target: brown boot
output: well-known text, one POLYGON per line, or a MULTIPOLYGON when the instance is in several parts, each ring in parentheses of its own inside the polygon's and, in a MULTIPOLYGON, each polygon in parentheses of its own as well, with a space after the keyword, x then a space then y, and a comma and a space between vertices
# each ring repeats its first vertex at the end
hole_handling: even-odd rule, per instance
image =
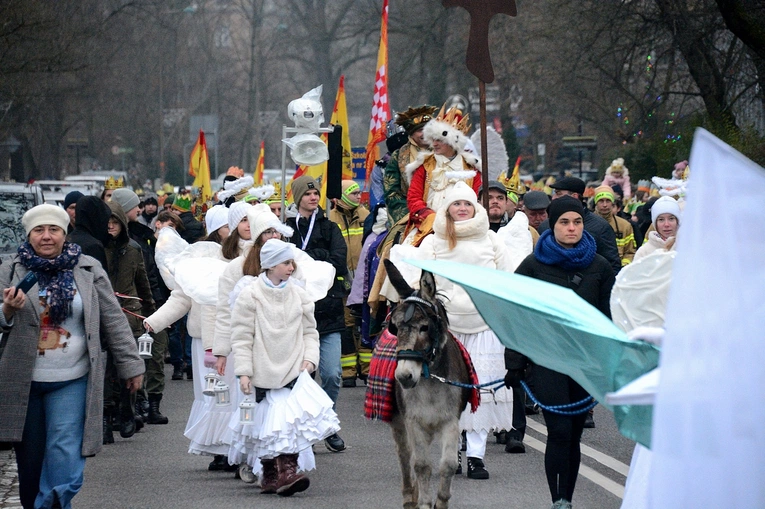
POLYGON ((276 459, 260 459, 263 470, 261 485, 261 494, 273 494, 277 493, 278 481, 279 476, 277 468, 276 459))
POLYGON ((308 478, 302 474, 297 473, 298 466, 297 464, 298 454, 290 454, 288 455, 281 455, 276 458, 276 462, 278 471, 277 494, 281 496, 290 496, 296 493, 306 490, 309 486, 310 482, 308 478))

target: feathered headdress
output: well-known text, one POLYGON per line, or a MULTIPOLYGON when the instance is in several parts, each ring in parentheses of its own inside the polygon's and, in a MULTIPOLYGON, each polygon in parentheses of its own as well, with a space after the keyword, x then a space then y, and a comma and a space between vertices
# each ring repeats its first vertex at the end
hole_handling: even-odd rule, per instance
POLYGON ((218 200, 225 202, 229 198, 236 195, 245 190, 251 187, 254 183, 253 177, 248 175, 233 181, 226 182, 224 185, 224 190, 218 192, 218 200))
POLYGON ((438 110, 437 106, 424 105, 422 106, 414 107, 410 107, 406 110, 397 114, 395 118, 395 123, 405 129, 407 135, 411 135, 416 131, 424 126, 433 118, 433 114, 438 110))
POLYGON ((466 134, 469 130, 471 126, 469 122, 469 115, 463 115, 462 111, 455 107, 450 108, 445 112, 445 104, 441 109, 438 116, 427 123, 424 129, 424 135, 426 140, 430 143, 434 141, 440 141, 447 144, 460 154, 463 151, 468 140, 466 134))

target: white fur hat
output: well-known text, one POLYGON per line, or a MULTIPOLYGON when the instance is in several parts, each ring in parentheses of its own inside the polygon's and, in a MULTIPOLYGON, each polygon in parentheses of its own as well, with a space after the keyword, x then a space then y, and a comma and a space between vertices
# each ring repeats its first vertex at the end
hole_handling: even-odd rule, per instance
POLYGON ((251 204, 244 202, 235 202, 229 207, 228 211, 228 215, 227 219, 230 230, 233 233, 236 229, 238 225, 241 221, 246 215, 248 210, 252 208, 251 204))
POLYGON ((423 131, 425 140, 430 144, 434 141, 440 141, 450 146, 458 153, 463 152, 467 143, 468 139, 463 133, 448 123, 433 119, 426 124, 423 131))
POLYGON ((228 225, 228 217, 229 211, 224 205, 215 205, 206 212, 205 217, 205 222, 207 234, 211 234, 224 226, 228 225))
POLYGON ((473 189, 463 181, 458 181, 451 190, 448 191, 442 206, 446 209, 454 202, 460 200, 464 200, 472 203, 475 208, 477 205, 477 197, 473 189))
POLYGON ((63 208, 50 204, 41 204, 29 209, 22 217, 22 224, 28 236, 30 231, 36 227, 42 225, 52 225, 60 227, 66 233, 68 227, 70 223, 69 216, 63 208))
POLYGON ((260 258, 261 270, 272 268, 285 261, 294 259, 294 253, 292 248, 292 244, 276 239, 269 239, 263 246, 260 251, 260 258))
POLYGON ((251 238, 255 241, 265 231, 271 228, 275 229, 285 237, 291 237, 293 233, 293 229, 281 223, 278 217, 273 213, 268 205, 261 203, 251 207, 247 212, 247 216, 250 224, 251 238))
POLYGON ((681 216, 681 210, 678 202, 674 198, 667 196, 662 196, 651 206, 651 211, 652 222, 656 228, 656 221, 661 214, 668 213, 674 215, 680 224, 681 216))

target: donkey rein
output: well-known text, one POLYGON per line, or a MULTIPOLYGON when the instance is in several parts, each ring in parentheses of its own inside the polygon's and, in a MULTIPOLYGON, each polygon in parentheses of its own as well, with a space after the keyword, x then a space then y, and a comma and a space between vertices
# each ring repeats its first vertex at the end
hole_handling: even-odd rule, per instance
MULTIPOLYGON (((580 401, 572 403, 559 405, 544 405, 535 397, 528 386, 525 381, 521 381, 521 385, 532 401, 543 410, 560 415, 577 415, 585 413, 595 407, 598 403, 592 396, 588 396, 580 401)), ((459 387, 469 389, 475 389, 482 393, 494 394, 495 390, 504 385, 504 379, 499 379, 481 384, 468 384, 456 381, 448 380, 445 378, 434 374, 430 374, 425 378, 433 378, 440 382, 459 387), (488 390, 480 390, 488 387, 488 390)))

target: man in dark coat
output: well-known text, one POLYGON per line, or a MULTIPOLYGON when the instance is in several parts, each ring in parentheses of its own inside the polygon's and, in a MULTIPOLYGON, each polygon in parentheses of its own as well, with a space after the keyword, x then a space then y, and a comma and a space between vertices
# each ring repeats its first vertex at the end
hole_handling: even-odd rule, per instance
MULTIPOLYGON (((306 175, 294 180, 292 184, 293 197, 298 209, 298 217, 287 219, 287 224, 296 232, 289 240, 314 259, 331 263, 336 271, 336 280, 325 298, 315 304, 315 316, 320 337, 320 358, 319 371, 322 381, 322 387, 336 405, 342 377, 341 361, 341 334, 345 327, 343 299, 351 288, 346 264, 347 247, 339 227, 327 218, 319 205, 320 198, 319 185, 312 177, 306 175)), ((326 447, 333 452, 339 452, 345 449, 345 444, 338 434, 334 434, 325 440, 326 447)))
MULTIPOLYGON (((594 237, 597 245, 597 253, 606 258, 616 274, 621 268, 621 262, 617 247, 615 233, 607 221, 595 214, 585 207, 584 212, 584 229, 594 237)), ((568 195, 575 197, 581 201, 585 190, 585 183, 580 179, 573 177, 564 177, 550 186, 553 190, 552 200, 568 195)), ((539 225, 538 231, 540 235, 549 228, 549 220, 546 220, 539 225)))
POLYGON ((80 246, 84 254, 91 256, 98 260, 103 268, 108 272, 108 267, 105 247, 110 239, 108 231, 108 223, 111 213, 109 206, 96 196, 83 196, 77 202, 75 210, 76 217, 74 230, 67 236, 67 240, 80 246))
POLYGON ((184 226, 184 230, 180 233, 182 238, 190 244, 202 239, 205 235, 204 225, 196 219, 191 211, 192 198, 190 193, 186 190, 182 190, 175 196, 172 207, 172 210, 178 214, 184 226))

